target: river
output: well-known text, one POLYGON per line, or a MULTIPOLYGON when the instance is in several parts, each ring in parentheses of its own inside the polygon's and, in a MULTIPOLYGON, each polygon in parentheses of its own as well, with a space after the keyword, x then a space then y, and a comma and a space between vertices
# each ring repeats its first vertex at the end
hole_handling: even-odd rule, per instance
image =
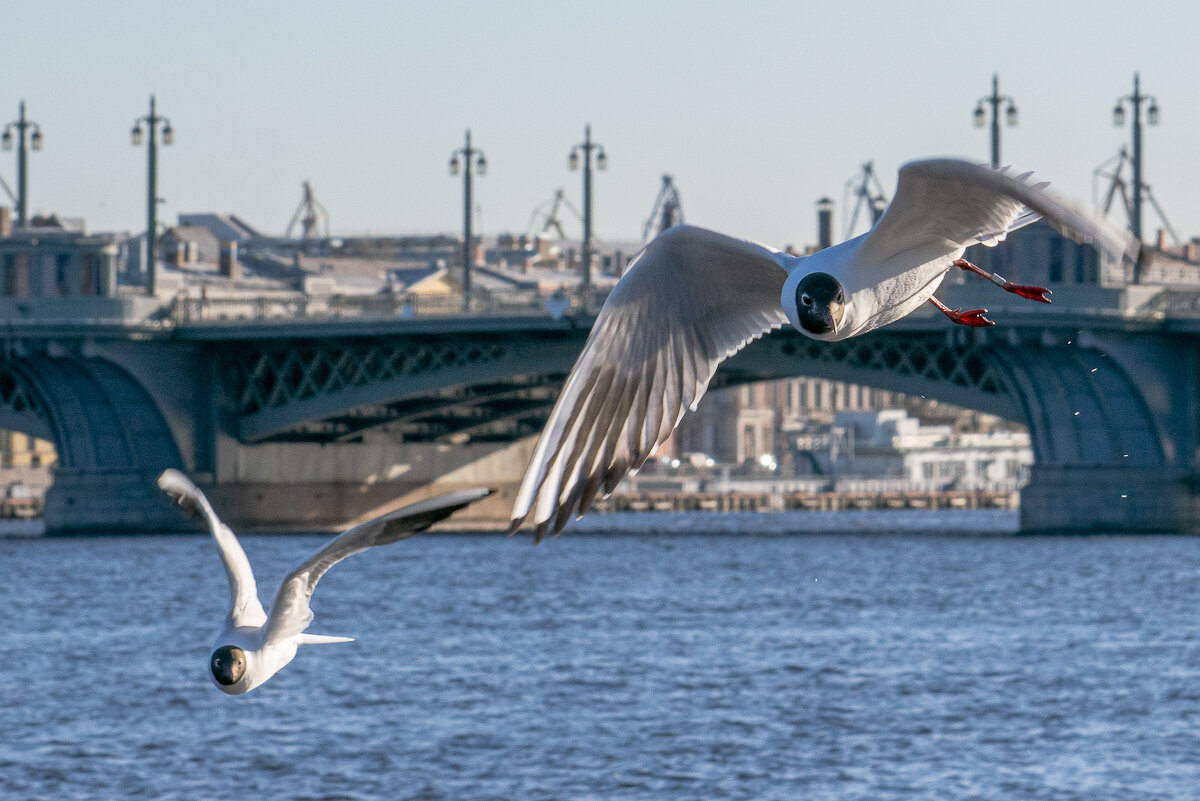
MULTIPOLYGON (((881 512, 830 522, 800 515, 598 517, 576 531, 533 548, 526 538, 432 533, 353 558, 329 571, 314 595, 314 632, 356 637, 352 644, 307 647, 269 683, 243 697, 225 697, 206 678, 207 656, 228 599, 223 571, 208 537, 186 536, 0 540, 0 665, 0 799, 521 799, 871 799, 1194 799, 1200 791, 1200 539, 1164 536, 1014 537, 1008 513, 916 514, 881 512)), ((244 537, 266 604, 283 572, 322 542, 311 536, 244 537)))

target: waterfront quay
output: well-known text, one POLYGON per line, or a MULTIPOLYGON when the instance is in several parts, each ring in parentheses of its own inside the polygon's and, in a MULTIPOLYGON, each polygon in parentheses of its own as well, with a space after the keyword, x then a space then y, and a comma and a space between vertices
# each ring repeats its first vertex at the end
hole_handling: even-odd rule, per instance
POLYGON ((881 491, 850 492, 828 491, 810 493, 630 493, 618 492, 606 499, 597 501, 593 508, 599 512, 676 512, 695 511, 728 512, 839 511, 852 510, 900 510, 904 509, 937 510, 1014 509, 1019 507, 1019 492, 991 490, 947 491, 881 491))

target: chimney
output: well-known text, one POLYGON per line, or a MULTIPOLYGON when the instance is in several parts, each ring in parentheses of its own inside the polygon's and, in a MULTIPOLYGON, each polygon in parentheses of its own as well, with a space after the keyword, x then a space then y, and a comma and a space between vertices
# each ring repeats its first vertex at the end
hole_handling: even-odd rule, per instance
POLYGON ((12 210, 8 207, 4 206, 0 206, 0 239, 12 236, 12 210))
POLYGON ((223 241, 220 246, 219 261, 219 271, 222 276, 232 279, 236 279, 240 278, 240 270, 238 260, 238 250, 236 241, 223 241))
POLYGON ((818 249, 821 250, 832 246, 832 207, 833 203, 831 199, 827 197, 822 197, 817 201, 818 233, 818 249))
POLYGON ((1156 246, 1159 251, 1166 251, 1167 245, 1166 231, 1160 227, 1157 231, 1157 242, 1156 246))
POLYGON ((181 240, 176 241, 175 254, 175 266, 181 268, 185 266, 187 259, 187 246, 185 242, 181 240))

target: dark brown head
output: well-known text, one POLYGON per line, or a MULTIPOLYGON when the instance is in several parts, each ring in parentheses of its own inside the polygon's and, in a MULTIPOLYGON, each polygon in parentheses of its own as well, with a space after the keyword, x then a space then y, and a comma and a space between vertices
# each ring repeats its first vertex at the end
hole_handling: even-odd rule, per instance
POLYGON ((212 654, 210 661, 210 669, 214 678, 220 685, 227 686, 233 685, 240 681, 245 673, 247 665, 246 654, 237 646, 225 645, 215 650, 212 654))
POLYGON ((821 272, 814 272, 801 279, 796 288, 796 299, 798 318, 801 326, 811 334, 836 334, 841 324, 845 311, 845 296, 841 284, 831 275, 821 272))

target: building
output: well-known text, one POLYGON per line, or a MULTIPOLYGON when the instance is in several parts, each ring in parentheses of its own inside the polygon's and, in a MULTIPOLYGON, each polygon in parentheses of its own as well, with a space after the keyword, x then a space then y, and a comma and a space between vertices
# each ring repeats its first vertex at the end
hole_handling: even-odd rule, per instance
POLYGON ((826 463, 831 474, 871 478, 900 479, 910 487, 928 490, 1015 490, 1028 481, 1033 455, 1029 436, 1026 431, 998 425, 986 431, 960 432, 951 425, 926 425, 902 408, 873 412, 840 412, 835 416, 826 463))
POLYGON ((832 423, 835 413, 847 411, 879 410, 899 404, 901 396, 896 393, 843 382, 814 378, 795 378, 751 384, 709 392, 701 400, 696 412, 685 416, 676 432, 660 451, 660 455, 677 458, 689 454, 702 454, 716 462, 735 465, 782 466, 787 473, 795 469, 795 439, 804 431, 815 425, 832 423))
POLYGON ((116 296, 119 246, 114 235, 88 234, 81 224, 63 221, 56 217, 33 218, 29 227, 13 229, 7 207, 0 210, 0 296, 14 298, 107 297, 116 296))

